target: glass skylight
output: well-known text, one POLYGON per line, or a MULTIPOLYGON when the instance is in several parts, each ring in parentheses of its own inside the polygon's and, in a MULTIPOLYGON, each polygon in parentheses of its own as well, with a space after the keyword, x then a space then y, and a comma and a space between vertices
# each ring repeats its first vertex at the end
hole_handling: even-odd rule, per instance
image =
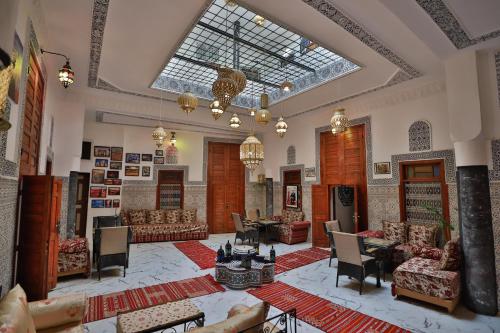
POLYGON ((265 90, 270 96, 271 103, 294 95, 317 85, 334 79, 361 68, 350 61, 319 45, 266 19, 263 26, 257 25, 255 18, 257 14, 239 5, 230 6, 223 0, 214 0, 154 82, 151 87, 177 93, 182 93, 189 90, 200 98, 212 99, 211 86, 218 76, 213 65, 225 65, 234 68, 233 55, 239 55, 239 68, 247 75, 247 87, 232 103, 242 107, 251 107, 257 104, 258 96, 265 90), (290 93, 283 93, 278 86, 286 79, 296 86, 290 93), (234 43, 233 34, 235 30, 239 32, 240 40, 234 43))

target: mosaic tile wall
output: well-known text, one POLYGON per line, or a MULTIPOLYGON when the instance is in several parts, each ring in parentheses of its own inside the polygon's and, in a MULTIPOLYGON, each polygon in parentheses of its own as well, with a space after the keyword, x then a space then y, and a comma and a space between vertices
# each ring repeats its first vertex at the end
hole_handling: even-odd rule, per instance
POLYGON ((77 180, 78 174, 77 172, 70 172, 68 188, 68 205, 67 209, 66 230, 66 238, 73 238, 75 235, 75 228, 76 208, 75 203, 76 205, 78 178, 77 180))
POLYGON ((246 209, 260 209, 261 215, 265 215, 265 197, 266 191, 265 184, 252 183, 245 185, 245 203, 246 209))
POLYGON ((498 304, 500 308, 500 245, 500 182, 490 182, 490 189, 491 201, 493 224, 494 241, 495 255, 495 264, 497 268, 497 290, 498 304))
POLYGON ((372 230, 382 230, 382 220, 396 221, 400 221, 399 196, 399 186, 368 186, 368 219, 369 223, 368 228, 372 230))
POLYGON ((122 200, 121 204, 123 209, 156 209, 156 185, 125 185, 125 183, 122 187, 121 200, 122 200))
POLYGON ((188 208, 192 207, 197 209, 197 216, 199 220, 203 221, 207 221, 206 216, 206 203, 207 189, 206 185, 185 185, 184 190, 184 207, 188 208))
POLYGON ((62 188, 61 207, 60 216, 59 233, 59 237, 61 240, 67 238, 67 229, 68 205, 69 199, 68 201, 69 185, 69 177, 58 177, 62 179, 62 188))
POLYGON ((0 283, 3 287, 3 293, 7 292, 11 285, 12 269, 12 260, 14 253, 14 240, 15 228, 16 206, 18 183, 16 180, 11 180, 3 178, 0 178, 0 188, 2 189, 0 192, 0 245, 0 268, 0 283))

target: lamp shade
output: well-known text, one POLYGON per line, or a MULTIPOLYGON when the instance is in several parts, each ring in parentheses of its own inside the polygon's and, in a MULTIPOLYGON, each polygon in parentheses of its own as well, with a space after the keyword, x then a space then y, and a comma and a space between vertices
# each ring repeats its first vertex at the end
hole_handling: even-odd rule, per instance
POLYGON ((335 111, 332 117, 330 123, 331 121, 332 132, 333 134, 337 134, 345 131, 348 126, 349 121, 346 115, 345 114, 345 109, 341 108, 336 110, 335 111))
POLYGON ((179 96, 177 100, 178 103, 182 110, 188 114, 192 112, 196 108, 198 104, 198 100, 197 97, 187 90, 186 92, 179 96))
POLYGON ((163 127, 159 126, 158 126, 153 130, 152 137, 157 147, 160 148, 162 147, 165 140, 167 136, 167 133, 163 127))
POLYGON ((231 118, 229 122, 230 126, 230 127, 235 128, 239 128, 241 124, 241 121, 236 113, 234 113, 231 118))
POLYGON ((260 101, 261 101, 261 106, 259 110, 257 111, 256 116, 256 122, 259 124, 263 125, 267 125, 268 123, 271 119, 271 113, 267 110, 268 104, 268 96, 266 93, 262 93, 260 101))
POLYGON ((245 166, 252 171, 256 169, 264 159, 264 145, 253 135, 249 135, 245 140, 240 146, 240 159, 245 166))
POLYGON ((66 88, 71 84, 74 82, 74 72, 72 69, 68 60, 65 64, 59 71, 59 80, 64 87, 65 88, 66 88))
POLYGON ((275 126, 276 130, 276 132, 278 135, 278 136, 282 138, 286 133, 288 126, 286 122, 284 120, 282 116, 281 116, 275 126))

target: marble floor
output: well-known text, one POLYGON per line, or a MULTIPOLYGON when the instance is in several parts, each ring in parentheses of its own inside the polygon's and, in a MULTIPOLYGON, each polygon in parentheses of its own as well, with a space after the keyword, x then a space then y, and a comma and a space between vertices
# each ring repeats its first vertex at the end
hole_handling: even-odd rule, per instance
MULTIPOLYGON (((452 316, 443 309, 408 299, 395 300, 391 295, 390 278, 379 288, 375 288, 375 278, 368 277, 362 297, 358 292, 358 283, 345 277, 340 277, 339 288, 335 288, 336 262, 332 262, 332 268, 328 267, 328 259, 317 262, 276 276, 278 280, 329 300, 335 303, 383 320, 415 332, 468 332, 500 332, 500 318, 474 314, 460 304, 452 316)), ((132 245, 130 251, 130 265, 125 278, 121 274, 121 270, 113 269, 103 272, 101 281, 97 281, 96 275, 92 279, 77 278, 68 278, 58 282, 57 286, 48 297, 75 292, 84 292, 91 296, 151 285, 214 273, 214 269, 201 270, 169 242, 132 245)), ((222 292, 191 299, 206 315, 206 325, 226 319, 227 312, 232 305, 239 303, 250 305, 257 303, 258 299, 244 291, 229 290, 222 292)), ((86 332, 107 333, 116 332, 116 317, 86 324, 86 332)), ((234 234, 217 234, 201 242, 215 250, 222 244, 234 239, 234 234)), ((273 243, 278 256, 279 255, 310 247, 310 243, 304 243, 291 246, 279 243, 273 243)), ((322 332, 303 322, 298 321, 298 332, 322 332)), ((261 245, 261 253, 268 253, 271 246, 261 245)), ((280 313, 277 309, 271 308, 271 315, 280 313)))

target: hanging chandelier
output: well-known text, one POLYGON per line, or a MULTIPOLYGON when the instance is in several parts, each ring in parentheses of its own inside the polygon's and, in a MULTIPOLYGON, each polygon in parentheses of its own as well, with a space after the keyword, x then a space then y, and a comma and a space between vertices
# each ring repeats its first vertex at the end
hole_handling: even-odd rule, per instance
POLYGON ((158 148, 162 148, 162 147, 167 136, 167 133, 164 128, 159 125, 153 130, 152 136, 153 140, 158 148))
POLYGON ((6 131, 10 129, 11 125, 9 121, 3 118, 6 110, 7 99, 9 87, 9 83, 11 79, 14 67, 9 55, 0 48, 0 131, 6 131))
POLYGON ((235 128, 239 128, 241 124, 241 121, 236 113, 234 113, 231 118, 229 122, 230 126, 230 127, 235 128))
POLYGON ((288 126, 283 117, 281 115, 280 117, 278 120, 278 121, 275 126, 277 135, 281 138, 283 138, 286 133, 288 126))
POLYGON ((268 123, 271 119, 271 115, 269 111, 267 110, 268 104, 268 96, 266 93, 262 93, 260 98, 260 102, 261 104, 260 108, 257 112, 255 118, 256 116, 256 122, 262 125, 267 125, 268 123))
POLYGON ((290 92, 293 88, 294 87, 293 83, 287 80, 285 80, 280 86, 283 91, 286 92, 290 92))
POLYGON ((340 108, 336 110, 335 111, 330 121, 332 128, 332 130, 331 130, 333 134, 337 134, 343 132, 347 129, 349 120, 345 114, 345 110, 344 108, 340 108))
POLYGON ((212 113, 213 118, 216 120, 224 113, 224 111, 220 104, 221 103, 217 100, 214 100, 209 106, 212 113))
MULTIPOLYGON (((231 104, 231 100, 238 94, 238 83, 234 79, 230 77, 234 70, 226 67, 220 67, 218 70, 218 77, 212 85, 212 92, 218 102, 217 107, 221 109, 223 113, 227 107, 231 104)), ((218 120, 218 117, 214 118, 218 120)), ((246 78, 245 83, 246 85, 246 78)))
POLYGON ((183 111, 187 114, 192 113, 190 112, 194 111, 198 104, 198 98, 189 91, 186 91, 186 92, 179 96, 177 100, 177 102, 183 111))
POLYGON ((236 69, 235 68, 229 76, 229 78, 235 81, 237 89, 236 94, 236 95, 240 93, 245 89, 247 81, 246 78, 245 74, 240 70, 236 69))
POLYGON ((252 171, 256 169, 264 159, 264 147, 262 143, 252 134, 246 138, 244 142, 240 146, 240 159, 247 168, 252 171))

